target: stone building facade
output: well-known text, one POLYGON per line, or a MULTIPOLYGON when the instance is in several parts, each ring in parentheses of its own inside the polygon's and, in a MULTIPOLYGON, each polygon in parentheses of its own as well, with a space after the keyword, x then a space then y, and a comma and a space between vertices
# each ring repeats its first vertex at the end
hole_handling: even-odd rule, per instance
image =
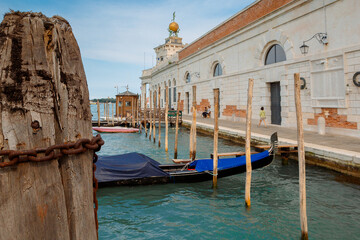
POLYGON ((160 86, 161 100, 161 107, 164 107, 165 86, 169 86, 171 107, 176 107, 177 92, 181 93, 181 108, 184 114, 191 114, 189 109, 192 102, 192 85, 197 86, 196 100, 198 112, 202 112, 208 106, 213 112, 213 89, 220 88, 220 118, 235 121, 245 121, 248 78, 254 78, 253 107, 253 119, 259 119, 258 110, 263 106, 266 112, 268 123, 289 127, 296 127, 296 119, 294 97, 294 73, 300 73, 303 83, 301 94, 305 130, 317 131, 319 117, 325 118, 326 132, 351 136, 360 137, 360 73, 360 40, 360 0, 258 0, 246 8, 208 32, 188 45, 183 45, 180 38, 177 46, 166 43, 155 48, 158 56, 158 48, 168 44, 168 55, 162 51, 163 61, 159 57, 155 67, 142 71, 142 100, 149 90, 155 92, 160 86), (307 54, 303 54, 299 48, 304 44, 309 47, 307 54))

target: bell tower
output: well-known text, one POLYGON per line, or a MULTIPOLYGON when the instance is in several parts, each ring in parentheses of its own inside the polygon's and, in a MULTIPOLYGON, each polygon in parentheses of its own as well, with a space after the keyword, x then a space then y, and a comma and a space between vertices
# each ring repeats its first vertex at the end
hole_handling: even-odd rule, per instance
POLYGON ((184 46, 182 42, 182 38, 178 37, 178 34, 180 30, 179 27, 178 23, 175 22, 175 11, 173 14, 173 18, 170 24, 168 29, 169 33, 169 37, 165 39, 165 43, 154 48, 154 49, 156 53, 156 65, 157 65, 167 61, 165 60, 171 59, 169 58, 184 47, 184 46))

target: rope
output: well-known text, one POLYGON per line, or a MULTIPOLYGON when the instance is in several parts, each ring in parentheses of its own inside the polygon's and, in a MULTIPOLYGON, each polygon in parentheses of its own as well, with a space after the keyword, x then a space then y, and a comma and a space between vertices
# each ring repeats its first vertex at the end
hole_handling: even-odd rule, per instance
POLYGON ((218 174, 213 174, 213 171, 204 171, 204 172, 209 174, 213 176, 218 176, 218 174))

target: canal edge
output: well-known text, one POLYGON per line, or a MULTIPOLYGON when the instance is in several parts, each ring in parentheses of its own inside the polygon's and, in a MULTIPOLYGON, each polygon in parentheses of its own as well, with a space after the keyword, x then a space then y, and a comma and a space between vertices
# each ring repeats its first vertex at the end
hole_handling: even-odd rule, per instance
MULTIPOLYGON (((360 178, 360 153, 316 144, 305 142, 305 149, 306 163, 330 169, 341 173, 360 178)), ((245 144, 245 131, 219 126, 219 138, 230 140, 237 143, 245 144)), ((251 133, 251 145, 265 144, 269 144, 269 140, 270 136, 268 135, 256 133, 251 133)), ((209 135, 213 134, 213 125, 197 122, 196 127, 197 131, 209 135)), ((279 144, 298 144, 295 140, 284 138, 279 138, 279 144)), ((191 121, 183 119, 182 126, 189 129, 191 126, 191 121)), ((289 154, 291 159, 297 160, 297 153, 289 154)))

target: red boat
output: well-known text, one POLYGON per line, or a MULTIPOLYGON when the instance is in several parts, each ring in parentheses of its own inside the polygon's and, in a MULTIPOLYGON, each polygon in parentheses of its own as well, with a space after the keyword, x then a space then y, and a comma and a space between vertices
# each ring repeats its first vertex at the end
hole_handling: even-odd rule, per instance
POLYGON ((134 128, 118 127, 93 127, 92 129, 98 132, 103 133, 132 133, 139 132, 139 130, 138 128, 134 128))

